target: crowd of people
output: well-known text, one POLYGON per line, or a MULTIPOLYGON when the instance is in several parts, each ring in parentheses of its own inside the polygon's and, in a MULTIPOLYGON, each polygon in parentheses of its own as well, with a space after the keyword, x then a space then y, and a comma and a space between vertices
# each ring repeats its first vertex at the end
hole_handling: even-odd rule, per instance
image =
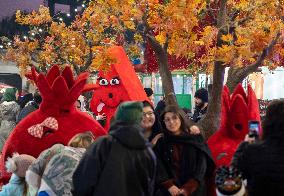
MULTIPOLYGON (((241 143, 232 160, 231 166, 224 170, 216 168, 210 152, 202 133, 194 124, 200 120, 206 114, 208 103, 208 93, 206 89, 198 89, 195 94, 195 109, 192 115, 190 111, 166 104, 162 98, 155 108, 152 102, 153 90, 144 89, 150 99, 141 102, 135 101, 121 103, 118 107, 107 135, 95 139, 91 132, 87 132, 75 135, 69 142, 67 146, 59 143, 42 152, 38 158, 23 154, 15 154, 7 160, 6 166, 7 170, 12 173, 9 183, 3 186, 0 195, 37 195, 41 196, 64 195, 87 196, 91 195, 106 196, 187 196, 226 195, 248 194, 252 196, 273 195, 284 195, 284 148, 283 144, 284 136, 284 100, 276 100, 271 102, 267 109, 266 115, 262 123, 263 133, 259 138, 246 136, 245 141, 241 143), (238 188, 232 188, 233 175, 231 171, 236 171, 240 183, 238 188), (215 174, 218 181, 215 185, 213 178, 215 174)), ((5 141, 15 126, 30 113, 38 109, 41 102, 40 93, 29 94, 19 99, 17 89, 9 87, 3 95, 0 105, 0 149, 4 146, 5 141)), ((87 113, 103 124, 105 115, 95 116, 89 111, 86 98, 80 96, 74 107, 83 112, 87 113)))

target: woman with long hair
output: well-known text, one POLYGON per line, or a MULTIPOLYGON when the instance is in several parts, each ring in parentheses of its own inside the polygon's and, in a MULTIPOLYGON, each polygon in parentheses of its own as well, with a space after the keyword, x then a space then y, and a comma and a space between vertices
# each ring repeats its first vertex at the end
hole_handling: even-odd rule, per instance
POLYGON ((174 106, 167 106, 161 116, 161 122, 164 135, 158 140, 154 150, 158 159, 158 189, 155 195, 172 196, 177 196, 182 195, 186 196, 191 195, 206 195, 205 182, 205 175, 211 175, 214 168, 214 163, 211 157, 210 152, 203 139, 201 134, 196 135, 190 134, 189 124, 182 110, 174 106))
POLYGON ((141 127, 142 127, 144 131, 143 133, 145 138, 149 140, 154 145, 156 144, 157 140, 161 137, 162 137, 161 129, 161 125, 159 121, 159 118, 155 115, 153 106, 152 105, 152 104, 147 101, 143 101, 143 115, 141 123, 141 127))

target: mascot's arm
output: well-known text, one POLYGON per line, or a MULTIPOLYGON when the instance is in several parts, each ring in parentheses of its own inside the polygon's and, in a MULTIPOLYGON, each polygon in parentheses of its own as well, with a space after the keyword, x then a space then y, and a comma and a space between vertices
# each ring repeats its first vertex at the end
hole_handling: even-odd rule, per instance
POLYGON ((95 185, 98 183, 99 177, 103 169, 103 167, 108 157, 107 155, 109 154, 111 146, 110 140, 109 140, 108 136, 104 137, 101 137, 96 140, 96 143, 89 148, 84 155, 79 164, 73 175, 73 184, 74 188, 73 188, 72 192, 74 196, 79 196, 83 195, 87 196, 92 195, 95 188, 95 185))

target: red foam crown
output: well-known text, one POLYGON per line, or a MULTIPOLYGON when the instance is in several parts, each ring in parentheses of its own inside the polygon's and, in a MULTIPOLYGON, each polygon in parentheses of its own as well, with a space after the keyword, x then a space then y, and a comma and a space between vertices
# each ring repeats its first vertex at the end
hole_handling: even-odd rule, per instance
POLYGON ((41 94, 42 98, 42 102, 40 108, 44 112, 54 116, 64 113, 68 113, 72 112, 75 108, 74 109, 74 104, 83 90, 85 84, 89 75, 88 73, 83 73, 79 75, 76 79, 73 76, 72 70, 69 66, 65 67, 61 73, 58 64, 51 67, 46 76, 42 73, 38 74, 34 68, 32 68, 31 73, 27 74, 26 77, 34 81, 36 84, 41 94))

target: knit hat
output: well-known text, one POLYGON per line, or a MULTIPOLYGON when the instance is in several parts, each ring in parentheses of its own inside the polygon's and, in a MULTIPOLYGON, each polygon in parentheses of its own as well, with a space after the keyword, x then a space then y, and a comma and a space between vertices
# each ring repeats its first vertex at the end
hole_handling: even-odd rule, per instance
POLYGON ((19 177, 25 177, 26 173, 26 172, 31 164, 36 160, 35 158, 31 156, 26 154, 23 154, 19 155, 18 153, 14 153, 16 154, 13 154, 12 158, 8 158, 8 159, 6 162, 6 167, 8 172, 16 174, 19 177))
POLYGON ((194 97, 197 98, 201 99, 204 103, 208 102, 208 92, 205 88, 202 88, 198 89, 195 93, 194 97))
POLYGON ((116 111, 115 119, 118 121, 128 122, 129 123, 134 124, 138 124, 141 122, 142 118, 143 106, 142 102, 128 101, 130 102, 124 102, 119 105, 116 111))
POLYGON ((150 88, 144 88, 145 93, 146 91, 147 97, 151 97, 149 96, 153 95, 153 90, 150 88))
POLYGON ((16 101, 16 96, 15 96, 17 89, 15 88, 8 88, 5 90, 5 94, 4 92, 2 100, 5 101, 9 102, 12 101, 16 101))

